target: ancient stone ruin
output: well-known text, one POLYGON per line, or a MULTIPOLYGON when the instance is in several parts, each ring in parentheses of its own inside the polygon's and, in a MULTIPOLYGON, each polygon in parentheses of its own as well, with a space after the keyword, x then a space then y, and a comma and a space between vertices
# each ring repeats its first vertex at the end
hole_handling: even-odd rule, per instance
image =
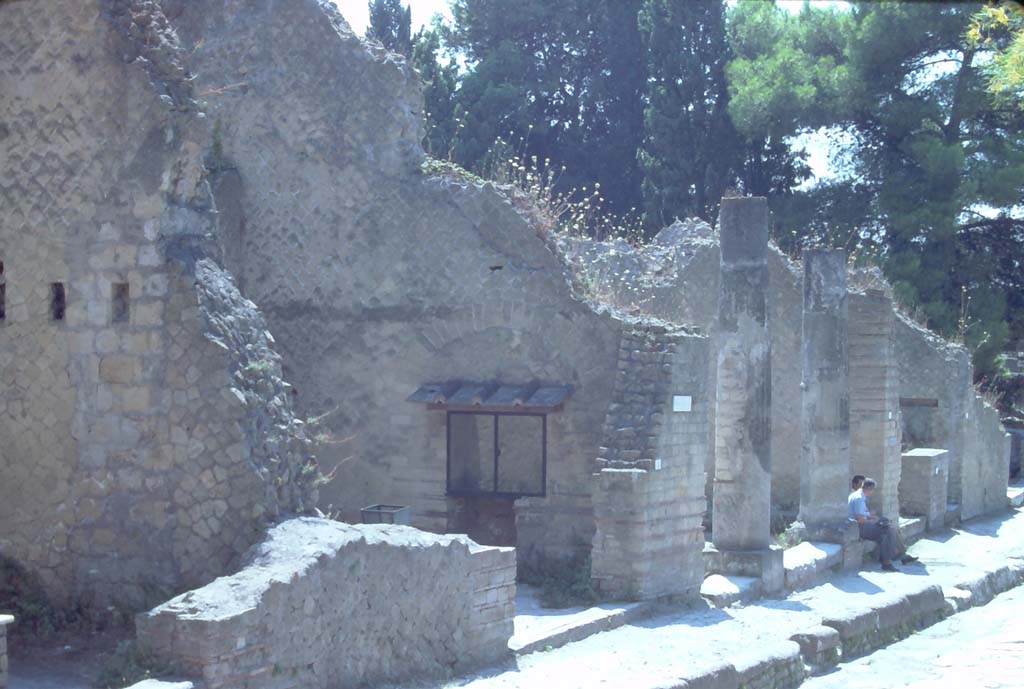
POLYGON ((995 411, 974 392, 969 354, 914 324, 894 307, 890 288, 873 272, 849 272, 843 252, 815 251, 800 266, 769 243, 764 199, 725 198, 716 228, 694 219, 665 228, 648 248, 553 235, 539 228, 526 201, 507 189, 424 164, 419 77, 402 59, 356 37, 327 0, 52 0, 46 13, 30 0, 0 1, 0 479, 0 554, 37 576, 56 602, 85 600, 138 612, 139 641, 211 687, 329 686, 340 662, 364 684, 442 673, 496 660, 509 651, 516 577, 557 569, 580 572, 603 598, 691 600, 708 574, 752 576, 767 593, 785 585, 775 525, 795 522, 813 538, 845 547, 847 566, 860 566, 862 554, 845 521, 845 486, 851 472, 874 475, 882 512, 924 516, 930 529, 1005 506, 1009 443, 995 411), (408 507, 412 526, 362 526, 360 509, 375 503, 408 507), (325 652, 359 626, 339 657, 325 652), (407 636, 388 636, 398 618, 410 625, 407 636), (351 601, 367 601, 381 616, 370 616, 351 601), (308 621, 299 637, 282 623, 308 621), (317 508, 345 523, 311 517, 317 508))

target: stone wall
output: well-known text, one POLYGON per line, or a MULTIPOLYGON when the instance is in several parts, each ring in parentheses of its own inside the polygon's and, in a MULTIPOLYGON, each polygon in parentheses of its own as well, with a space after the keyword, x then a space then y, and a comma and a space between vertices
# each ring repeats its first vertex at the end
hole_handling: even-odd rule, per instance
MULTIPOLYGON (((638 250, 622 240, 603 242, 575 238, 561 241, 561 250, 578 273, 586 276, 585 283, 597 298, 634 313, 640 312, 671 322, 691 324, 705 330, 714 341, 716 328, 719 276, 718 232, 701 220, 678 221, 661 231, 648 246, 638 250)), ((800 267, 771 244, 768 252, 769 284, 768 303, 772 349, 772 499, 774 508, 795 517, 799 502, 800 452, 801 359, 800 350, 802 289, 800 267)), ((708 386, 713 398, 715 387, 715 368, 712 361, 708 371, 708 386)), ((711 494, 710 478, 713 474, 713 449, 708 456, 708 498, 711 494)), ((714 418, 709 423, 709 445, 713 447, 714 418)))
POLYGON ((137 618, 138 642, 187 675, 204 680, 209 689, 245 686, 249 689, 296 687, 328 689, 342 683, 354 687, 435 676, 441 677, 505 657, 513 629, 515 585, 515 552, 510 548, 482 547, 460 536, 436 536, 404 526, 350 525, 319 519, 304 518, 287 521, 271 529, 238 572, 172 600, 137 618))
POLYGON ((592 554, 592 582, 600 596, 617 599, 690 598, 697 595, 703 576, 703 530, 701 524, 707 504, 704 495, 704 463, 708 451, 706 429, 710 410, 706 386, 707 337, 647 328, 624 334, 620 347, 615 392, 606 417, 603 442, 598 459, 593 499, 596 525, 592 554))
POLYGON ((251 544, 269 518, 309 506, 314 496, 308 442, 283 440, 297 431, 266 325, 252 304, 242 299, 216 262, 215 218, 200 159, 208 127, 189 102, 170 34, 159 34, 167 24, 154 4, 65 0, 40 11, 37 3, 16 0, 0 4, 0 165, 0 251, 7 303, 0 333, 0 552, 28 567, 57 599, 91 598, 96 604, 141 607, 221 573, 251 544))
POLYGON ((945 341, 898 313, 896 320, 896 357, 899 368, 899 392, 904 401, 901 409, 904 421, 903 442, 906 446, 940 447, 949 451, 949 473, 948 502, 960 506, 960 519, 968 519, 1003 507, 1006 483, 1009 477, 1008 441, 995 409, 980 396, 973 383, 973 369, 969 354, 963 347, 945 341))
POLYGON ((237 2, 218 0, 202 3, 164 2, 187 52, 199 101, 221 132, 225 172, 215 183, 217 207, 232 210, 222 220, 221 235, 230 238, 227 261, 246 293, 264 311, 277 340, 297 408, 310 415, 332 410, 325 422, 336 441, 318 451, 325 472, 337 466, 344 479, 322 487, 321 503, 356 521, 361 507, 374 503, 410 505, 413 525, 435 531, 463 529, 467 500, 446 496, 446 414, 404 402, 421 384, 448 381, 555 384, 573 388, 563 409, 548 415, 548 465, 546 497, 520 498, 514 505, 514 533, 521 561, 574 557, 588 551, 594 532, 590 491, 593 466, 610 397, 622 323, 574 296, 565 266, 528 216, 528 208, 494 187, 465 177, 427 174, 420 169, 421 97, 417 76, 401 58, 361 42, 329 3, 314 0, 237 2))
POLYGON ((967 392, 969 397, 962 425, 964 437, 964 451, 960 479, 960 518, 965 520, 984 514, 1004 509, 1006 505, 1006 490, 1009 477, 1010 449, 1010 437, 1001 424, 998 410, 981 396, 970 386, 967 392))

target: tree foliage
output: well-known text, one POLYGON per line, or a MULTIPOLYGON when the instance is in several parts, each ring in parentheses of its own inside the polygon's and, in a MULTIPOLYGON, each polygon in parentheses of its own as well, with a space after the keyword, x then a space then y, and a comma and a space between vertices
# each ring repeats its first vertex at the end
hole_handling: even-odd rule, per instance
MULTIPOLYGON (((418 33, 407 52, 426 82, 427 147, 432 154, 483 174, 515 153, 526 159, 520 175, 541 174, 552 194, 568 204, 573 199, 616 212, 643 214, 648 233, 681 216, 714 217, 721 194, 731 187, 770 198, 777 241, 792 252, 812 243, 849 247, 862 260, 878 261, 894 285, 899 299, 945 335, 958 335, 975 350, 978 371, 991 376, 996 355, 1008 340, 1024 338, 1024 118, 1020 118, 1023 14, 1012 4, 860 2, 844 6, 804 6, 796 12, 765 0, 516 0, 451 0, 453 23, 418 33), (815 131, 833 137, 841 160, 834 161, 835 175, 806 184, 810 171, 799 138, 815 131)), ((370 33, 391 47, 408 37, 408 12, 398 0, 372 0, 370 33)))
POLYGON ((1016 2, 1005 1, 998 5, 989 5, 982 8, 974 15, 967 33, 968 42, 972 47, 992 50, 993 54, 990 62, 981 67, 988 80, 987 87, 998 104, 1024 109, 1024 6, 1016 2))
POLYGON ((369 25, 366 32, 366 37, 378 40, 385 48, 409 57, 412 52, 413 45, 411 29, 411 11, 409 6, 403 6, 401 0, 369 0, 368 4, 369 14, 369 25))
MULTIPOLYGON (((949 335, 961 335, 976 351, 979 372, 991 375, 994 358, 1010 336, 1007 311, 1024 296, 1024 222, 1014 216, 1014 208, 1024 202, 1024 141, 1020 116, 994 105, 986 92, 978 49, 963 40, 978 5, 926 3, 862 3, 844 11, 806 6, 794 16, 764 2, 739 2, 731 13, 730 37, 736 58, 727 69, 730 86, 730 112, 738 129, 747 136, 787 137, 822 126, 849 134, 851 170, 774 206, 781 238, 859 247, 879 259, 902 301, 923 314, 931 327, 949 335)), ((1015 336, 1024 335, 1024 323, 1016 315, 1015 336)))

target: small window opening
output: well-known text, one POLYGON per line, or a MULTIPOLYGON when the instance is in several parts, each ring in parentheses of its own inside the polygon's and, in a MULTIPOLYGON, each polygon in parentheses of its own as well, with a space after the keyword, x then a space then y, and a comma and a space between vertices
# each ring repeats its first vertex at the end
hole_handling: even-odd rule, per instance
POLYGON ((6 285, 4 271, 4 264, 2 260, 0 260, 0 322, 4 321, 6 317, 6 285))
POLYGON ((64 282, 51 283, 50 297, 51 295, 51 316, 53 321, 62 321, 65 319, 66 307, 66 292, 64 282))
POLYGON ((128 283, 114 283, 112 286, 112 298, 111 321, 115 323, 119 323, 128 322, 130 318, 130 292, 128 283))

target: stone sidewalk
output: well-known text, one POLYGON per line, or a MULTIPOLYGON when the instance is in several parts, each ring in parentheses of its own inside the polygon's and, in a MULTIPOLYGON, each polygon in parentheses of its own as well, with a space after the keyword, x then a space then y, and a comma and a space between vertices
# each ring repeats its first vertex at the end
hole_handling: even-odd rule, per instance
POLYGON ((442 685, 420 685, 488 689, 506 689, 557 685, 563 689, 621 688, 640 689, 750 689, 795 687, 805 679, 805 661, 817 653, 826 664, 842 645, 847 657, 870 651, 932 623, 951 612, 987 602, 992 596, 1024 581, 1024 512, 1018 510, 964 524, 959 530, 939 532, 917 542, 912 549, 922 563, 905 567, 902 574, 881 573, 875 564, 856 574, 838 575, 825 582, 782 599, 769 600, 723 609, 666 610, 661 615, 609 631, 552 651, 522 655, 510 664, 442 685), (802 635, 803 651, 790 637, 802 635))

